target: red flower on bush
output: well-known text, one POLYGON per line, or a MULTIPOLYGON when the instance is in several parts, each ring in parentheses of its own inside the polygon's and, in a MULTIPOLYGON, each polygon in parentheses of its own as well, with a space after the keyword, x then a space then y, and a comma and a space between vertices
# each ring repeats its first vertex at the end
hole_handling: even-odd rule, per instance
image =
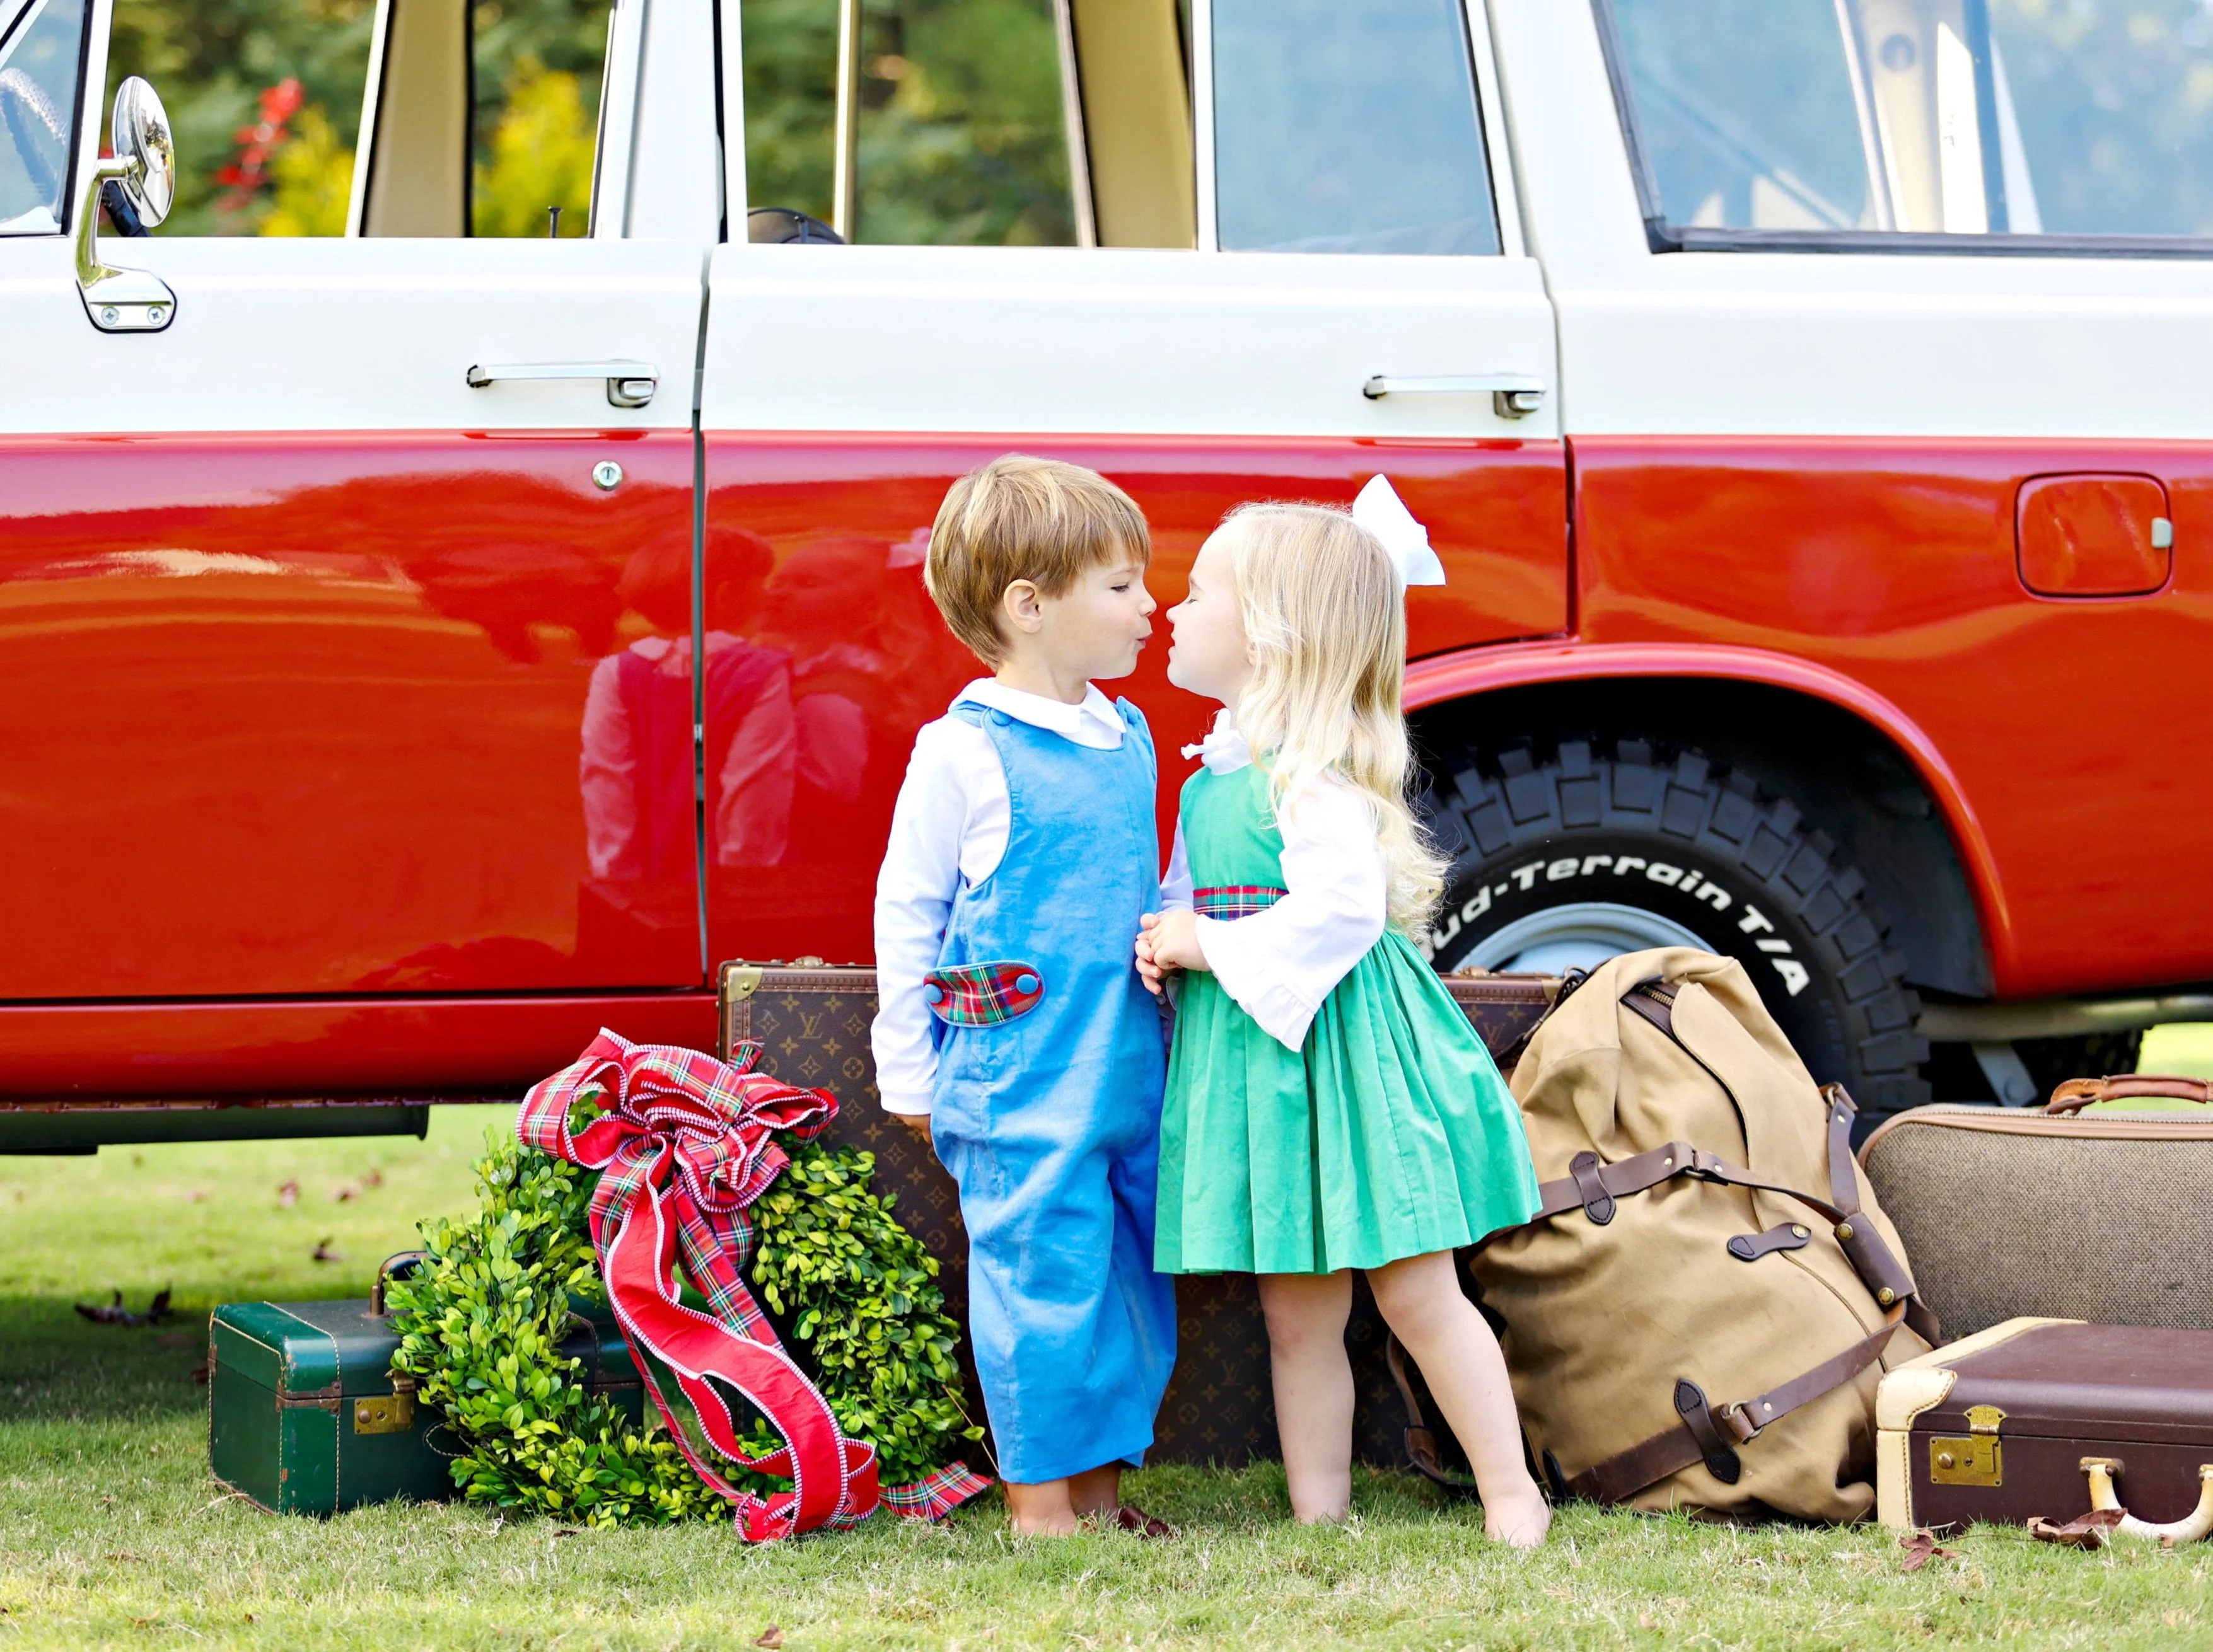
POLYGON ((230 215, 246 210, 271 184, 270 163, 291 137, 288 124, 302 105, 303 93, 298 79, 290 76, 259 94, 259 120, 235 132, 237 153, 232 162, 217 170, 215 181, 228 186, 228 191, 216 203, 216 211, 230 215))

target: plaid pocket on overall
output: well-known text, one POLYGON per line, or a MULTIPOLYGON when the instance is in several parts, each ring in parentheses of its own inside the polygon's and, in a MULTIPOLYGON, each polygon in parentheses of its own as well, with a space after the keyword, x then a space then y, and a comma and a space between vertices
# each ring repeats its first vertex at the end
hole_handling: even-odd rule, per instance
POLYGON ((1193 890, 1193 908, 1196 915, 1220 920, 1232 920, 1254 915, 1271 907, 1288 894, 1286 890, 1272 886, 1233 885, 1201 888, 1193 890))
POLYGON ((1033 965, 1010 961, 942 967, 924 976, 924 991, 932 1013, 948 1025, 980 1026, 1001 1024, 1028 1012, 1043 997, 1043 979, 1033 965))

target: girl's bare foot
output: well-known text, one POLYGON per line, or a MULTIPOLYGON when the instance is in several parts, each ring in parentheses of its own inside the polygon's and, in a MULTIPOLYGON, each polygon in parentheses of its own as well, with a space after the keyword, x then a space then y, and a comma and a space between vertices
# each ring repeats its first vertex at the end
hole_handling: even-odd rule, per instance
POLYGON ((1549 1530, 1553 1511, 1533 1482, 1523 1491, 1496 1500, 1485 1499, 1485 1537, 1524 1552, 1541 1546, 1549 1530))

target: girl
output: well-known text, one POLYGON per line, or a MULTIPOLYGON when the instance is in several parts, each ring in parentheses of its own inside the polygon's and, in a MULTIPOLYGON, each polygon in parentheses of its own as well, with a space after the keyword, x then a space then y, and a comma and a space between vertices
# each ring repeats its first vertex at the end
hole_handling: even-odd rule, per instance
POLYGON ((1171 610, 1170 682, 1225 705, 1200 748, 1204 765, 1186 784, 1161 914, 1147 915, 1137 947, 1140 974, 1157 993, 1166 972, 1185 970, 1163 1114, 1155 1266, 1164 1272, 1255 1272, 1270 1337, 1277 1412, 1293 1509, 1302 1521, 1342 1519, 1349 1509, 1354 1388, 1344 1340, 1354 1267, 1365 1270, 1383 1317, 1418 1363, 1476 1472, 1490 1536, 1529 1548, 1544 1539, 1551 1511, 1525 1467, 1517 1413, 1499 1345, 1459 1285, 1453 1250, 1533 1215, 1539 1199, 1518 1110, 1479 1040, 1411 941, 1442 889, 1441 866, 1405 800, 1411 756, 1400 708, 1405 641, 1402 579, 1381 540, 1344 511, 1268 503, 1235 510, 1200 550, 1185 601, 1171 610))

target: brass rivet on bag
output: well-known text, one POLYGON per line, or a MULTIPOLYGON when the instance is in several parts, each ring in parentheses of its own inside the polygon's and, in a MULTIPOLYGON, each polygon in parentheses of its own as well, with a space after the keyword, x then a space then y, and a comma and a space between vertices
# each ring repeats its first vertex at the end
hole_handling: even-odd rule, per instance
POLYGON ((1836 1236, 1841 1241, 1848 1242, 1854 1237, 1854 1230, 1850 1223, 1845 1222, 1838 1224, 1835 1230, 1836 1236))
POLYGON ((1803 1240, 1810 1236, 1808 1229, 1804 1225, 1793 1224, 1790 1230, 1794 1237, 1803 1240))
POLYGON ((1893 1289, 1886 1286, 1880 1289, 1875 1295, 1881 1306, 1889 1307, 1896 1301, 1896 1294, 1893 1289))

